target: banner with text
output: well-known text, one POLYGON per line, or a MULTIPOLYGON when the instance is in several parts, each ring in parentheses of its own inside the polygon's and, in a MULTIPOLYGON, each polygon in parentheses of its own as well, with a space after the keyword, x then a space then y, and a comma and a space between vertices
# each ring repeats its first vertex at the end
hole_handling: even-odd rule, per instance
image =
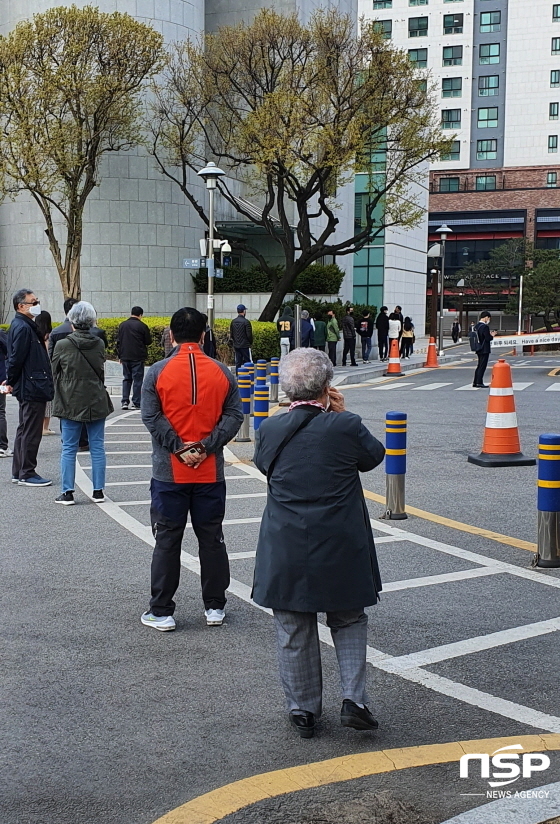
POLYGON ((544 333, 534 334, 536 333, 499 337, 495 337, 492 342, 492 348, 503 347, 530 346, 534 346, 556 344, 560 344, 560 332, 554 332, 550 333, 544 333))

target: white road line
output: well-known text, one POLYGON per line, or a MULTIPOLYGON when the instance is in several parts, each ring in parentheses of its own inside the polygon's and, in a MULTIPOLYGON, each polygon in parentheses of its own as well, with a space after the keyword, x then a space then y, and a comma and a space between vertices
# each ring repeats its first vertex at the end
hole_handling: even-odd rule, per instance
MULTIPOLYGON (((503 574, 502 570, 489 567, 483 567, 455 572, 423 577, 409 579, 393 582, 383 584, 383 592, 391 592, 433 585, 437 585, 452 582, 499 574, 503 574)), ((374 543, 378 544, 387 539, 376 538, 374 543)), ((397 540, 393 538, 389 540, 397 540)))
MULTIPOLYGON (((119 486, 142 485, 149 486, 150 478, 145 480, 139 481, 115 482, 106 482, 105 486, 108 487, 119 486)), ((85 469, 86 467, 82 467, 85 469)))
POLYGON ((393 383, 385 385, 377 386, 367 391, 384 391, 401 388, 405 386, 413 385, 412 383, 407 381, 408 382, 401 382, 393 383))
MULTIPOLYGON (((105 443, 108 444, 150 444, 152 443, 151 439, 143 440, 137 439, 115 440, 106 440, 105 443)), ((134 434, 132 433, 126 433, 129 434, 134 434)))
MULTIPOLYGON (((560 733, 560 719, 466 686, 418 668, 399 670, 397 676, 462 702, 542 730, 560 733)), ((372 525, 379 531, 417 543, 488 567, 492 567, 539 583, 560 587, 560 579, 548 578, 513 565, 491 559, 398 529, 372 519, 372 525)), ((142 524, 110 500, 101 506, 110 517, 150 546, 155 546, 151 528, 142 524)), ((269 615, 271 611, 252 602, 250 587, 232 578, 228 591, 269 615)), ((391 661, 393 657, 374 648, 368 646, 367 652, 368 660, 372 665, 384 671, 391 672, 391 661)), ((82 468, 77 462, 76 473, 76 483, 87 495, 92 493, 92 485, 82 468)), ((196 574, 200 574, 200 566, 197 558, 183 551, 180 563, 196 574)), ((248 474, 265 482, 264 478, 255 468, 239 463, 231 451, 227 449, 228 459, 233 458, 237 466, 248 474)), ((319 623, 319 637, 326 644, 333 646, 329 630, 325 625, 319 623)), ((223 524, 257 522, 261 519, 236 519, 223 524)))
POLYGON ((513 390, 516 391, 522 391, 532 385, 533 385, 533 382, 513 382, 513 390))
POLYGON ((468 384, 457 388, 455 391, 477 391, 473 385, 472 384, 468 384))
MULTIPOLYGON (((127 469, 152 468, 152 464, 128 464, 124 465, 107 465, 106 469, 127 469)), ((90 470, 92 469, 91 465, 85 465, 80 467, 85 470, 90 470)), ((115 453, 118 454, 129 454, 127 453, 115 453)))
POLYGON ((391 668, 396 672, 403 670, 432 665, 447 660, 475 653, 551 633, 560 630, 560 618, 548 620, 525 625, 476 637, 472 637, 461 641, 447 644, 402 656, 394 657, 391 662, 391 668))
POLYGON ((229 560, 237 560, 255 558, 256 556, 256 551, 248 551, 244 552, 240 552, 230 553, 228 551, 228 556, 229 560))
POLYGON ((121 450, 119 451, 106 451, 105 455, 119 455, 123 456, 134 455, 151 455, 153 450, 143 451, 135 451, 121 450))
POLYGON ((547 387, 545 391, 560 391, 560 382, 556 383, 555 383, 547 387))
POLYGON ((250 493, 238 494, 226 495, 226 500, 234 499, 255 498, 266 498, 268 493, 264 492, 262 493, 250 493))
POLYGON ((434 390, 450 385, 452 385, 451 382, 440 382, 442 383, 435 382, 437 383, 432 383, 420 386, 416 386, 410 391, 429 391, 434 390))
MULTIPOLYGON (((253 494, 230 495, 226 495, 226 500, 232 499, 257 498, 266 497, 268 493, 251 493, 253 494)), ((151 504, 151 499, 146 500, 126 501, 116 502, 120 506, 130 506, 147 505, 151 504)))
POLYGON ((375 541, 376 545, 381 544, 401 541, 406 539, 404 539, 400 537, 388 536, 385 536, 381 537, 375 537, 375 541))
MULTIPOLYGON (((126 425, 136 425, 131 422, 126 419, 128 419, 132 416, 138 414, 136 410, 128 411, 106 421, 106 428, 118 425, 120 421, 126 420, 127 421, 126 425)), ((142 424, 136 424, 139 425, 144 425, 142 424)))
POLYGON ((444 824, 481 824, 482 818, 485 824, 509 824, 513 822, 517 824, 541 824, 552 819, 556 821, 560 813, 560 782, 533 787, 528 792, 534 791, 539 794, 535 796, 526 795, 532 802, 523 804, 519 797, 515 797, 515 790, 510 797, 504 797, 487 804, 481 805, 447 820, 444 824))

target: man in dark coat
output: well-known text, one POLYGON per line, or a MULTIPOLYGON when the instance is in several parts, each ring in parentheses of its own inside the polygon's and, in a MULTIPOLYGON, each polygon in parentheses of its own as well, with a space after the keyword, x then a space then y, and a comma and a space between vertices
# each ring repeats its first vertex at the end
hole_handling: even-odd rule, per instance
MULTIPOLYGON (((64 322, 52 330, 49 337, 48 344, 48 351, 49 357, 52 361, 54 349, 57 342, 66 338, 73 332, 72 326, 68 318, 68 314, 70 310, 78 301, 74 298, 68 298, 63 305, 65 317, 64 322)), ((107 337, 105 331, 94 325, 89 331, 92 334, 100 338, 103 342, 107 349, 107 337)))
MULTIPOLYGON (((303 310, 301 314, 300 331, 300 344, 302 348, 314 347, 314 328, 310 320, 310 316, 308 310, 303 310)), ((295 325, 292 325, 292 330, 290 338, 290 347, 292 350, 295 346, 295 325)))
POLYGON ((356 337, 356 330, 355 321, 353 313, 353 307, 347 307, 346 314, 342 321, 342 330, 344 342, 342 360, 342 366, 346 366, 347 356, 350 353, 351 365, 354 366, 358 365, 355 359, 356 337))
MULTIPOLYGON (((13 452, 9 449, 8 440, 6 410, 6 392, 0 393, 0 458, 5 457, 13 457, 13 452)), ((0 329, 0 384, 4 382, 6 377, 7 341, 7 333, 0 329)))
POLYGON ((382 362, 387 360, 388 356, 388 341, 389 325, 388 308, 383 305, 375 322, 378 336, 378 342, 379 358, 382 362))
POLYGON ((255 564, 253 599, 257 604, 273 609, 278 640, 280 673, 291 721, 303 737, 312 737, 316 718, 321 714, 321 671, 316 612, 326 612, 339 662, 343 690, 342 725, 360 729, 376 729, 377 723, 365 705, 367 618, 364 607, 376 604, 382 587, 368 512, 358 474, 372 469, 382 462, 385 449, 364 426, 359 416, 345 411, 343 395, 328 387, 333 374, 332 363, 323 352, 311 349, 293 351, 280 362, 281 387, 293 403, 287 414, 266 419, 257 433, 254 463, 269 479, 267 503, 261 526, 255 564))
POLYGON ((130 391, 132 386, 132 409, 140 409, 141 401, 141 392, 144 375, 144 367, 148 354, 148 347, 151 342, 151 333, 148 326, 142 321, 143 309, 137 305, 131 308, 131 315, 127 320, 120 324, 117 335, 117 353, 123 368, 122 399, 121 406, 123 410, 129 409, 130 391))
POLYGON ((14 443, 14 452, 12 466, 12 482, 31 487, 50 486, 53 481, 42 478, 36 471, 38 450, 41 442, 46 405, 54 396, 54 390, 51 367, 43 337, 36 326, 35 319, 41 312, 40 302, 31 290, 21 289, 13 296, 13 302, 16 313, 8 332, 8 355, 5 384, 19 402, 19 423, 14 443))
POLYGON ((491 314, 487 311, 483 311, 480 316, 480 321, 475 327, 478 336, 478 340, 480 348, 476 351, 478 361, 474 376, 473 385, 474 388, 489 388, 484 383, 484 374, 486 370, 491 350, 491 342, 497 331, 489 330, 489 324, 491 320, 491 314))
POLYGON ((251 360, 251 347, 253 343, 253 335, 251 323, 246 317, 246 307, 242 304, 237 305, 237 317, 230 323, 230 339, 234 348, 235 354, 236 373, 243 364, 251 360))

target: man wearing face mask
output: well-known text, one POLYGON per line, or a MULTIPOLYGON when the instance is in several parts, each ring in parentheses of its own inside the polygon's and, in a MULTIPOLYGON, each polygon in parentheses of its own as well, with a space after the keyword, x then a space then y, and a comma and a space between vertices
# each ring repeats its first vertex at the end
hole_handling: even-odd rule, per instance
POLYGON ((35 324, 35 318, 42 312, 39 301, 31 290, 21 288, 13 297, 13 303, 16 314, 10 326, 8 337, 7 379, 3 383, 19 402, 19 422, 14 443, 14 452, 12 468, 12 483, 33 487, 51 486, 52 481, 44 479, 36 472, 37 454, 41 440, 46 403, 54 398, 54 391, 51 367, 43 338, 35 324))

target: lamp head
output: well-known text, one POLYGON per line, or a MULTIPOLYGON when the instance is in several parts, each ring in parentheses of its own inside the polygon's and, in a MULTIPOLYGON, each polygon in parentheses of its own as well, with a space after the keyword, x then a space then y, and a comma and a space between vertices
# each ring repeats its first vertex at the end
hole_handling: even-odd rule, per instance
POLYGON ((205 168, 200 170, 197 174, 205 180, 207 189, 215 189, 216 187, 218 178, 225 175, 225 172, 218 167, 211 161, 207 163, 205 168))
POLYGON ((446 240, 448 234, 452 233, 452 230, 445 224, 444 223, 441 227, 436 230, 436 234, 437 232, 439 234, 442 241, 446 240))

